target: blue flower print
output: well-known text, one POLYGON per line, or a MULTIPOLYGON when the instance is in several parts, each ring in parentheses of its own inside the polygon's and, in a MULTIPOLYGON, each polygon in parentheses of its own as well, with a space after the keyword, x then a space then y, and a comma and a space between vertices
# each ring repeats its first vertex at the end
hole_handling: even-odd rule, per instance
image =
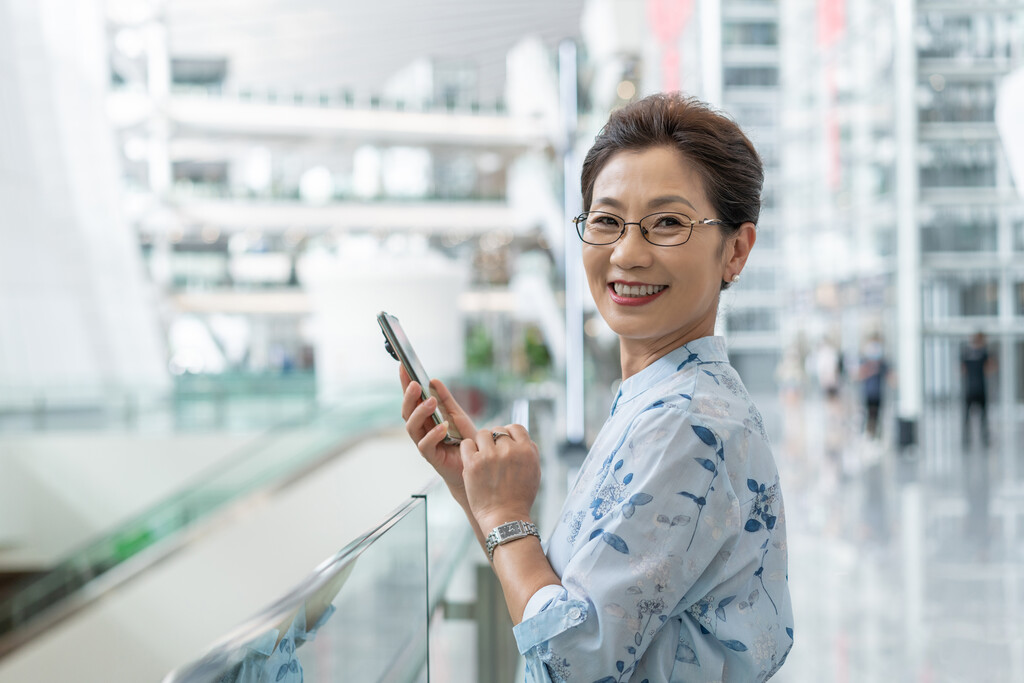
POLYGON ((747 488, 755 494, 749 517, 744 527, 747 532, 756 532, 763 529, 773 530, 778 517, 772 512, 772 505, 777 497, 778 481, 769 487, 752 479, 747 479, 747 488))
MULTIPOLYGON (((704 494, 699 496, 689 491, 680 491, 678 494, 690 499, 698 506, 698 513, 687 549, 688 551, 692 545, 703 508, 707 502, 707 496, 714 490, 713 486, 719 472, 716 462, 707 458, 695 457, 695 459, 703 468, 712 473, 711 479, 704 494)), ((724 461, 724 449, 718 436, 711 430, 706 427, 698 425, 692 425, 692 429, 701 441, 707 445, 715 448, 715 453, 719 461, 724 461)))
MULTIPOLYGON (((599 520, 611 511, 616 506, 626 500, 626 488, 633 480, 633 472, 625 474, 620 481, 617 474, 624 467, 624 459, 618 459, 609 475, 609 480, 598 491, 590 504, 591 514, 595 520, 599 520)), ((631 497, 623 507, 623 513, 626 518, 631 517, 637 505, 643 505, 649 503, 653 498, 647 494, 640 493, 631 497)))

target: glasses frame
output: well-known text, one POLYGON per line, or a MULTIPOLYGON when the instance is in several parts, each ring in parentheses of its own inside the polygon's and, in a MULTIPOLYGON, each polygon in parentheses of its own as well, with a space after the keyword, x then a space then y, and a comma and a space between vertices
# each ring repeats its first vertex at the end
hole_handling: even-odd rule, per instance
MULTIPOLYGON (((576 227, 577 234, 584 243, 594 246, 609 246, 618 242, 624 236, 629 225, 637 225, 644 240, 656 247, 671 247, 682 246, 688 242, 693 233, 693 228, 698 225, 729 225, 724 221, 717 219, 706 219, 694 220, 684 213, 663 211, 646 215, 636 222, 629 222, 620 216, 607 211, 595 210, 581 213, 572 220, 576 227), (648 236, 648 231, 641 224, 645 219, 658 215, 670 215, 683 217, 689 220, 689 226, 690 230, 685 240, 678 243, 669 245, 652 242, 648 236), (618 219, 622 225, 618 236, 613 240, 609 242, 596 243, 586 240, 583 235, 583 227, 589 215, 594 213, 607 215, 618 219)), ((679 221, 685 226, 686 221, 679 221)))

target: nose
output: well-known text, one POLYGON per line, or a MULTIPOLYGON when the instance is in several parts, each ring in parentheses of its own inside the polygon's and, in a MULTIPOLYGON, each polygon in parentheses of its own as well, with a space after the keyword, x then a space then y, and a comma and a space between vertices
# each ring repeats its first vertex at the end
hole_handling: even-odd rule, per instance
POLYGON ((645 267, 650 265, 653 257, 652 251, 655 247, 645 240, 639 225, 635 223, 626 223, 625 232, 614 244, 610 259, 612 264, 624 269, 645 267))

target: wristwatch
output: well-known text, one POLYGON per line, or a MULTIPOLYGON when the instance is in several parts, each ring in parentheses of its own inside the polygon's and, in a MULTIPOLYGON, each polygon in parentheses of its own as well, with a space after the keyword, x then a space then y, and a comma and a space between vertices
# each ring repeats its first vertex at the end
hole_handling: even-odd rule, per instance
POLYGON ((532 535, 540 538, 536 525, 525 521, 512 521, 500 525, 496 527, 490 532, 486 538, 486 547, 488 555, 490 561, 493 561, 493 553, 495 548, 500 545, 532 535))

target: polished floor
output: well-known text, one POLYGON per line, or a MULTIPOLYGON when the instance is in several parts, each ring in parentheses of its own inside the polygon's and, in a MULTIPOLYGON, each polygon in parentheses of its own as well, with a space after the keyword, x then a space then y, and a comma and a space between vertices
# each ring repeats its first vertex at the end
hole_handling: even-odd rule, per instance
POLYGON ((790 581, 794 602, 797 640, 789 660, 774 680, 784 683, 851 682, 1024 682, 1024 476, 1024 423, 1020 415, 997 410, 991 412, 991 444, 982 446, 977 422, 965 444, 960 404, 927 406, 919 425, 919 445, 899 452, 894 446, 894 417, 884 413, 878 438, 866 436, 860 409, 850 392, 836 400, 825 400, 819 393, 793 394, 767 403, 776 405, 776 448, 783 480, 790 548, 790 581))

